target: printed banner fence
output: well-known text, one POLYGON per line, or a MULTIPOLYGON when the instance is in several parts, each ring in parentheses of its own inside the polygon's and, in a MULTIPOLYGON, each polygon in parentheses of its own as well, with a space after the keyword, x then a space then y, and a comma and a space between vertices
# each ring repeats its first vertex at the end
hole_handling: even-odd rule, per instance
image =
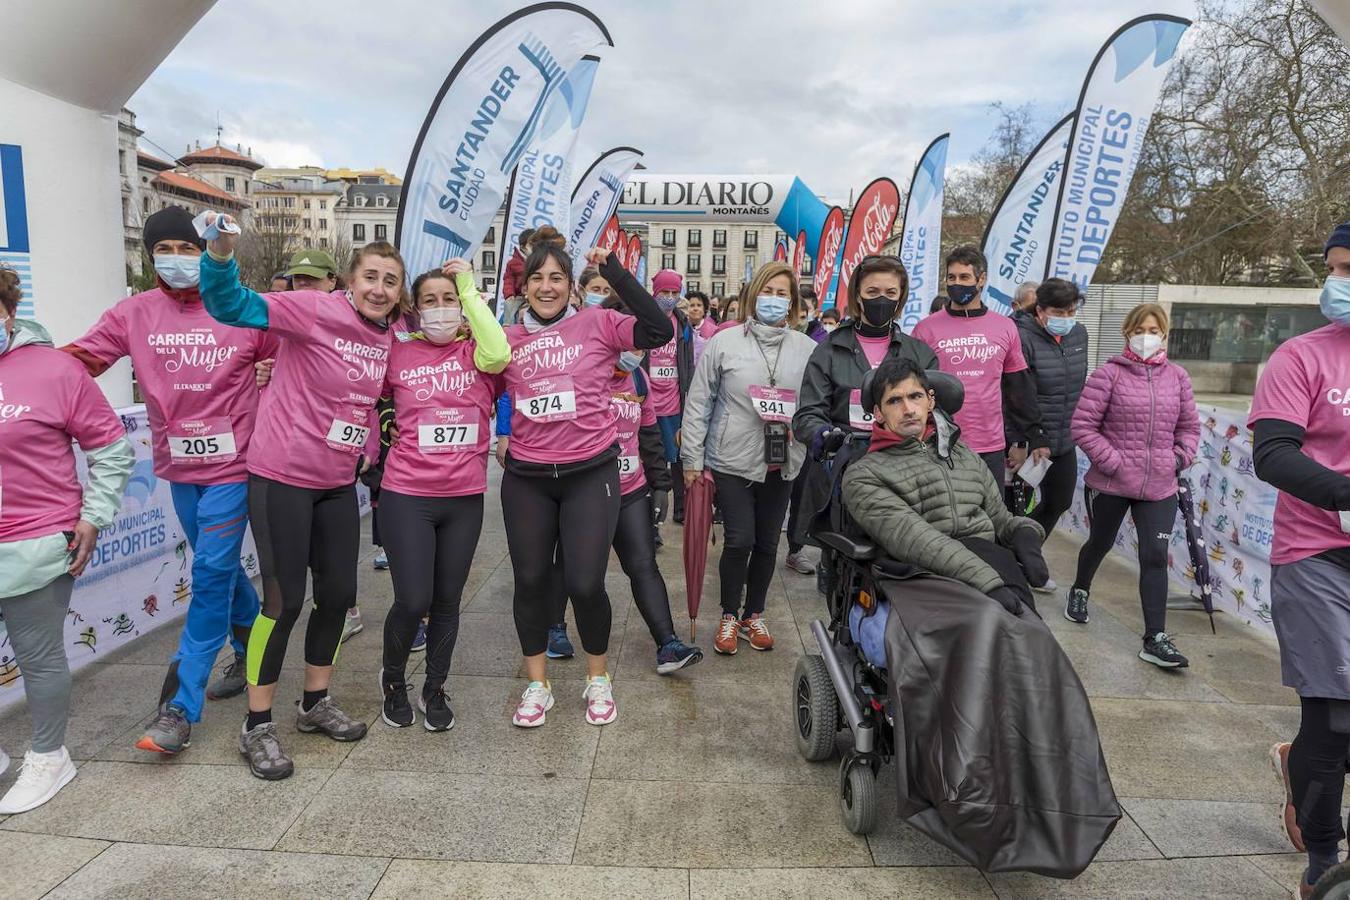
POLYGON ((1059 181, 1063 174, 1074 117, 1071 113, 1054 126, 1030 154, 1003 195, 987 226, 982 243, 984 253, 989 263, 988 280, 984 294, 986 304, 999 313, 1010 315, 1016 288, 1023 282, 1040 280, 1048 262, 1059 181))
POLYGON ((943 283, 942 273, 938 271, 941 261, 941 225, 944 201, 945 169, 950 134, 943 134, 934 140, 925 151, 916 166, 906 203, 899 254, 909 276, 909 295, 905 302, 901 318, 902 330, 908 334, 927 313, 931 300, 943 283))
POLYGON ((454 66, 437 95, 415 143, 404 180, 403 199, 398 211, 396 239, 410 275, 435 268, 451 257, 472 258, 501 204, 510 176, 540 130, 553 95, 561 91, 568 75, 583 57, 603 45, 613 46, 607 29, 593 13, 571 3, 547 2, 524 8, 500 20, 477 39, 454 66))
MULTIPOLYGON (((1256 477, 1252 455, 1253 440, 1243 412, 1204 405, 1199 408, 1202 430, 1196 463, 1186 472, 1195 490, 1195 501, 1201 520, 1201 533, 1207 550, 1214 607, 1273 637, 1270 602, 1270 563, 1276 490, 1256 477)), ((1184 526, 1179 514, 1168 552, 1169 575, 1195 596, 1199 596, 1184 526)), ((1086 539, 1088 527, 1081 482, 1088 468, 1087 458, 1079 451, 1079 486, 1072 508, 1058 526, 1086 539)), ((1137 534, 1128 516, 1115 541, 1115 550, 1131 561, 1137 562, 1137 534)))
MULTIPOLYGON (((118 410, 137 457, 117 516, 110 527, 101 531, 88 567, 76 582, 66 619, 64 640, 72 668, 77 670, 119 647, 184 616, 192 597, 192 551, 173 508, 169 483, 154 475, 150 430, 144 405, 118 410)), ((0 709, 24 699, 22 672, 3 623, 0 619, 0 709)), ((251 529, 245 536, 240 560, 249 577, 257 577, 260 571, 251 529)), ((370 511, 369 491, 357 484, 362 516, 370 511)), ((82 454, 76 452, 81 483, 86 479, 82 454)))
POLYGON ((1044 275, 1071 280, 1086 290, 1102 257, 1123 205, 1160 91, 1190 20, 1170 15, 1151 15, 1138 18, 1121 27, 1102 47, 1089 70, 1083 86, 1072 131, 1066 170, 1060 180, 1051 252, 1044 275))

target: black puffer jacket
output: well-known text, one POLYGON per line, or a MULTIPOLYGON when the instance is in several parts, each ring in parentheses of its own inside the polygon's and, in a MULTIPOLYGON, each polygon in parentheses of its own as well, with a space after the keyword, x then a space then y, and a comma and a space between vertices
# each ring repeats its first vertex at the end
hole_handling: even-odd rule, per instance
MULTIPOLYGON (((1035 379, 1041 418, 1052 456, 1058 456, 1072 450, 1074 445, 1070 432, 1071 421, 1088 374, 1088 332, 1082 324, 1077 324, 1069 333, 1058 341, 1041 326, 1035 316, 1021 316, 1016 319, 1024 355, 1035 379)), ((1026 440, 1023 436, 1011 432, 1009 436, 1013 441, 1026 440)))

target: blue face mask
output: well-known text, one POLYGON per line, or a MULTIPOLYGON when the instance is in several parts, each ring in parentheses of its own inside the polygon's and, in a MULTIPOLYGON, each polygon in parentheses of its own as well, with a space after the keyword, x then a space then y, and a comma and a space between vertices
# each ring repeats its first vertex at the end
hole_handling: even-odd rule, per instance
POLYGON ((978 293, 978 287, 974 285, 949 284, 946 288, 947 295, 952 304, 959 306, 964 306, 974 301, 978 293))
POLYGON ((1057 317, 1051 316, 1046 318, 1045 328, 1052 335, 1061 337, 1069 334, 1077 323, 1075 317, 1057 317))
POLYGON ((584 305, 589 308, 599 306, 607 297, 603 294, 592 292, 586 292, 584 299, 584 305))
POLYGON ((1350 277, 1329 275, 1325 280, 1319 302, 1322 313, 1331 322, 1340 326, 1350 328, 1350 277))
POLYGON ((789 298, 772 295, 760 295, 756 298, 755 315, 759 322, 766 325, 777 325, 786 319, 789 308, 789 298))
POLYGON ((200 257, 175 254, 162 254, 154 257, 154 267, 157 274, 169 287, 179 290, 198 287, 200 257))
POLYGON ((643 359, 644 354, 628 351, 622 351, 619 357, 618 368, 624 372, 631 373, 639 367, 643 359))

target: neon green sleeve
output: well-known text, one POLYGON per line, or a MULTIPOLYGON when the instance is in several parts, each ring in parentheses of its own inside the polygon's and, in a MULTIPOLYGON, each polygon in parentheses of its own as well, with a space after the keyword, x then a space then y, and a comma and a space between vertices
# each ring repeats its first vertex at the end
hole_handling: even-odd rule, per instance
POLYGON ((120 506, 128 479, 135 461, 134 448, 125 436, 106 446, 85 451, 88 468, 88 482, 84 490, 80 518, 102 529, 111 525, 120 506))
POLYGON ((495 374, 504 370, 510 359, 510 349, 503 329, 479 294, 471 273, 457 273, 456 286, 460 297, 463 314, 471 329, 475 342, 474 363, 479 370, 489 374, 495 374))

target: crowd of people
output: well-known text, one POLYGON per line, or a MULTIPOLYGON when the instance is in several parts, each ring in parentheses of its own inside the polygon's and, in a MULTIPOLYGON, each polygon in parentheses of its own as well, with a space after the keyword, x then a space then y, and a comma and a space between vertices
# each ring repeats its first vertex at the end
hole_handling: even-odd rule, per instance
MULTIPOLYGON (((831 501, 830 453, 854 441, 864 452, 841 486, 848 513, 893 556, 967 584, 1013 610, 1060 591, 1047 572, 1015 571, 981 550, 981 540, 1032 560, 1073 500, 1082 452, 1090 531, 1059 607, 1070 622, 1087 625, 1093 579, 1128 512, 1139 536, 1140 659, 1166 669, 1189 665, 1166 629, 1167 547, 1176 522, 1178 477, 1195 459, 1200 428, 1188 373, 1167 358, 1168 311, 1142 303, 1124 318, 1121 353, 1089 373, 1087 329, 1074 318, 1084 298, 1071 281, 1022 284, 1009 317, 984 303, 988 263, 976 247, 958 246, 945 257, 946 291, 910 335, 896 321, 910 292, 908 272, 895 256, 862 259, 836 307, 824 310, 785 262, 763 264, 735 299, 687 291, 679 272, 659 270, 646 288, 605 250, 589 250, 583 272, 552 228, 526 233, 507 270, 500 309, 481 298, 471 264, 457 258, 432 271, 408 274, 397 248, 380 241, 358 248, 345 272, 323 251, 305 251, 261 293, 241 284, 230 217, 210 219, 203 237, 185 211, 171 206, 147 219, 143 238, 158 284, 111 306, 86 334, 58 350, 37 323, 17 319, 18 276, 0 269, 0 472, 0 608, 25 681, 34 739, 0 815, 42 805, 76 774, 63 743, 71 688, 61 635, 68 599, 100 529, 113 521, 134 457, 122 425, 92 379, 129 356, 147 406, 156 474, 170 484, 174 508, 193 550, 193 596, 153 720, 135 746, 152 753, 184 753, 209 700, 248 693, 238 748, 255 777, 281 780, 295 769, 272 713, 290 636, 306 608, 303 690, 295 705, 295 729, 345 742, 363 739, 369 724, 344 710, 329 690, 340 643, 357 631, 358 481, 373 488, 380 565, 390 568, 395 602, 383 626, 383 723, 446 732, 456 722, 447 690, 463 592, 481 531, 494 437, 514 591, 513 614, 527 682, 511 720, 523 729, 541 726, 556 703, 547 661, 576 654, 564 620, 570 602, 586 669, 581 714, 599 727, 619 714, 608 662, 612 606, 604 581, 612 548, 654 642, 656 671, 668 675, 703 660, 703 650, 678 639, 658 555, 664 527, 684 521, 693 491, 713 494, 724 535, 718 561, 721 616, 712 646, 718 655, 774 648, 765 604, 785 529, 788 567, 830 590, 830 551, 811 561, 812 522, 831 501), (935 369, 960 379, 965 401, 952 416, 937 415, 927 373, 935 369), (261 599, 238 561, 246 526, 257 539, 261 599), (420 689, 409 683, 408 658, 428 654, 420 689), (228 640, 233 659, 213 682, 213 664, 228 640), (81 489, 71 442, 85 455, 88 477, 81 489), (883 388, 863 397, 864 379, 875 370, 883 388)), ((1284 343, 1260 380, 1251 415, 1258 475, 1279 488, 1272 588, 1287 681, 1305 698, 1299 738, 1275 752, 1288 788, 1287 828, 1317 875, 1335 860, 1350 714, 1344 645, 1350 638, 1350 467, 1344 455, 1350 397, 1350 224, 1328 239, 1322 307, 1332 325, 1284 343)))

